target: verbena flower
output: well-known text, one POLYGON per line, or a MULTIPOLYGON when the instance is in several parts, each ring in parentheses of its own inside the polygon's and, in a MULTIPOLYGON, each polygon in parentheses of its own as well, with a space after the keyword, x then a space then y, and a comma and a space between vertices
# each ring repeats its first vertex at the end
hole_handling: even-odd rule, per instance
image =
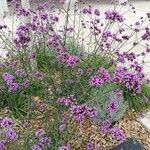
POLYGON ((97 70, 97 75, 105 82, 103 83, 109 82, 111 79, 111 77, 108 71, 104 68, 99 68, 98 72, 97 70))
POLYGON ((59 150, 71 150, 70 146, 62 146, 57 149, 59 150))
POLYGON ((74 120, 78 122, 81 122, 85 119, 86 115, 86 106, 84 105, 72 105, 70 109, 70 113, 74 120))
POLYGON ((43 12, 39 14, 40 19, 45 20, 49 19, 48 18, 48 14, 44 12, 43 12))
POLYGON ((92 107, 88 107, 88 106, 81 104, 83 105, 72 105, 70 108, 70 113, 74 120, 80 123, 80 122, 84 121, 84 120, 86 117, 93 118, 97 117, 98 113, 96 109, 97 108, 92 107))
POLYGON ((44 76, 44 74, 40 72, 36 72, 35 74, 35 78, 39 80, 43 80, 44 76))
POLYGON ((114 70, 113 75, 113 81, 115 82, 119 82, 120 84, 123 80, 126 70, 125 69, 121 67, 118 67, 114 70))
POLYGON ((145 40, 149 41, 150 39, 150 30, 147 26, 145 29, 145 33, 142 35, 142 39, 145 40))
POLYGON ((29 87, 30 83, 31 82, 27 79, 26 79, 22 81, 21 86, 21 87, 25 88, 29 87))
POLYGON ((19 84, 17 83, 12 83, 10 84, 9 84, 8 88, 10 89, 7 91, 12 92, 16 92, 19 88, 19 84))
POLYGON ((39 138, 43 136, 44 136, 44 130, 42 129, 37 129, 35 133, 35 135, 39 138))
POLYGON ((42 150, 42 149, 39 145, 35 144, 32 146, 31 145, 31 150, 42 150))
POLYGON ((28 59, 30 60, 34 60, 36 57, 36 52, 31 52, 33 53, 29 54, 28 59))
POLYGON ((95 8, 94 13, 96 16, 100 16, 100 13, 98 9, 96 9, 95 8))
POLYGON ((25 77, 26 75, 26 73, 24 69, 17 69, 15 73, 17 77, 25 77))
POLYGON ((127 73, 124 75, 123 82, 126 88, 130 90, 134 90, 136 93, 140 93, 141 91, 142 82, 140 81, 142 80, 140 76, 139 78, 139 75, 134 73, 127 73))
POLYGON ((118 111, 119 105, 117 100, 110 100, 109 104, 107 105, 106 110, 109 114, 114 113, 118 111))
POLYGON ((6 141, 4 140, 0 140, 0 150, 5 150, 6 141))
POLYGON ((87 6, 89 7, 84 8, 82 11, 83 14, 87 14, 91 15, 92 14, 92 10, 91 6, 87 6))
POLYGON ((78 57, 74 55, 70 55, 69 53, 62 53, 60 54, 59 54, 57 58, 59 61, 60 62, 64 64, 68 67, 74 67, 78 65, 79 61, 80 61, 78 57))
POLYGON ((109 131, 111 124, 111 123, 110 119, 105 119, 101 124, 100 128, 100 132, 103 134, 107 134, 109 131))
POLYGON ((72 96, 66 97, 68 98, 62 97, 61 97, 57 99, 57 103, 65 106, 69 106, 69 107, 74 104, 75 104, 76 98, 75 100, 74 96, 70 95, 72 96))
POLYGON ((3 129, 4 128, 8 128, 13 127, 11 126, 15 123, 14 122, 11 118, 5 117, 0 121, 0 124, 3 129))
POLYGON ((11 128, 7 128, 5 132, 6 138, 12 141, 13 141, 17 140, 18 136, 18 135, 15 131, 15 130, 11 128))
POLYGON ((95 144, 91 142, 88 142, 86 145, 86 150, 100 150, 100 145, 99 144, 95 144))
POLYGON ((86 150, 94 150, 94 144, 92 142, 88 142, 86 145, 86 150))
POLYGON ((12 74, 8 73, 4 73, 3 76, 4 81, 8 82, 9 81, 14 81, 15 78, 12 74))
POLYGON ((65 123, 61 123, 63 124, 60 124, 58 130, 59 128, 59 132, 63 132, 66 128, 66 124, 65 123))
POLYGON ((51 139, 48 137, 44 136, 40 138, 39 141, 39 145, 44 148, 45 147, 49 147, 51 144, 51 139))
POLYGON ((98 112, 96 108, 92 107, 86 107, 86 113, 89 118, 96 118, 98 114, 98 112))
POLYGON ((111 10, 105 12, 105 18, 113 21, 117 21, 121 23, 125 20, 124 19, 123 16, 119 14, 120 13, 115 10, 109 11, 111 10))
POLYGON ((104 82, 100 77, 95 75, 96 76, 91 76, 89 80, 89 82, 90 86, 97 87, 98 87, 102 86, 104 82))
POLYGON ((99 144, 96 144, 95 146, 95 150, 100 150, 101 149, 99 144))
POLYGON ((125 138, 125 136, 123 132, 120 128, 115 127, 111 129, 112 133, 117 140, 119 140, 123 141, 125 138))
POLYGON ((30 12, 27 10, 23 8, 17 8, 16 10, 16 14, 19 16, 24 16, 25 17, 29 16, 30 12))
POLYGON ((119 89, 117 89, 114 91, 118 98, 119 97, 123 97, 123 91, 119 89))
POLYGON ((81 77, 84 73, 83 69, 80 69, 80 67, 77 71, 77 73, 76 73, 78 77, 81 77))

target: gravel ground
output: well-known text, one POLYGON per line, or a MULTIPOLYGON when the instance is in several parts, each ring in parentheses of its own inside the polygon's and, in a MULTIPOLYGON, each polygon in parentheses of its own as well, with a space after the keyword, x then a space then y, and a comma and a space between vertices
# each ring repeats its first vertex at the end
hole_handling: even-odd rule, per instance
MULTIPOLYGON (((102 150, 110 150, 114 147, 121 143, 122 142, 117 141, 111 134, 107 134, 106 136, 101 135, 99 131, 99 126, 90 124, 91 123, 87 122, 86 123, 81 126, 83 127, 80 127, 80 133, 78 133, 78 137, 72 141, 71 142, 76 148, 73 149, 78 150, 83 150, 85 146, 86 141, 90 141, 93 143, 100 145, 101 149, 102 150)), ((135 138, 144 145, 144 146, 146 150, 150 150, 150 132, 148 131, 136 120, 139 116, 139 114, 131 112, 129 112, 114 126, 119 127, 123 130, 126 137, 127 138, 135 138)))
MULTIPOLYGON (((73 121, 70 125, 71 129, 75 129, 75 135, 70 132, 68 133, 70 138, 68 144, 70 144, 72 148, 71 150, 85 150, 85 146, 87 143, 89 141, 95 144, 100 145, 101 149, 102 150, 110 150, 117 145, 122 142, 120 142, 115 139, 111 133, 104 135, 100 134, 99 128, 101 128, 99 126, 93 123, 92 123, 88 120, 86 120, 81 126, 77 125, 73 121), (76 127, 78 128, 76 131, 76 127)), ((120 127, 123 131, 127 139, 128 138, 135 138, 143 144, 146 150, 150 150, 150 132, 145 128, 137 121, 137 118, 141 115, 134 112, 128 112, 119 122, 115 124, 115 127, 120 127)), ((23 128, 24 124, 22 123, 18 120, 16 123, 16 131, 17 129, 20 136, 18 140, 18 145, 17 149, 12 147, 12 145, 9 145, 9 148, 7 147, 9 150, 19 150, 19 148, 23 146, 21 146, 23 141, 22 137, 29 134, 29 135, 34 133, 35 129, 40 128, 44 128, 48 125, 44 124, 48 122, 45 120, 49 120, 52 124, 53 120, 52 113, 53 108, 49 106, 46 105, 44 111, 40 112, 36 110, 32 110, 32 116, 30 120, 27 128, 23 128)), ((0 116, 9 116, 10 112, 2 109, 2 111, 0 108, 0 116)), ((34 99, 40 99, 35 97, 34 99)))

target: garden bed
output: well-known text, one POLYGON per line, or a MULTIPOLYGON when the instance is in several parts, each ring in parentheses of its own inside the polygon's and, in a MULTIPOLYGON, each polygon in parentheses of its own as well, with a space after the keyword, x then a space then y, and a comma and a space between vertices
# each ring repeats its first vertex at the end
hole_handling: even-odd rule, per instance
POLYGON ((91 6, 87 6, 80 8, 80 4, 75 3, 74 10, 70 8, 69 2, 68 7, 64 6, 65 2, 61 0, 62 8, 59 10, 55 8, 54 4, 44 2, 32 10, 21 8, 17 2, 13 1, 14 12, 18 17, 24 17, 25 22, 21 22, 16 31, 12 31, 5 25, 0 25, 0 45, 9 51, 7 58, 1 60, 0 67, 0 106, 1 110, 0 125, 0 150, 8 149, 13 150, 85 150, 109 150, 116 146, 128 138, 135 138, 139 140, 146 149, 150 149, 149 133, 137 120, 140 113, 150 108, 150 81, 147 77, 144 70, 145 61, 145 57, 149 56, 150 50, 149 44, 150 38, 150 31, 149 24, 150 15, 148 12, 144 17, 140 17, 131 25, 127 25, 125 14, 129 13, 134 15, 136 12, 134 6, 125 2, 119 4, 114 4, 113 9, 102 12, 97 8, 91 6), (142 47, 142 51, 138 51, 139 47, 142 47), (134 52, 135 48, 137 53, 134 52))

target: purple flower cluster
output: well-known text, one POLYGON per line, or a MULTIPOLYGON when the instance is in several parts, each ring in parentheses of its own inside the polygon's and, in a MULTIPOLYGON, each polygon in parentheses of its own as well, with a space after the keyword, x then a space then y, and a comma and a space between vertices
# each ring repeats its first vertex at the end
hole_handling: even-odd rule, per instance
POLYGON ((31 150, 42 150, 44 148, 52 146, 51 145, 51 138, 48 137, 44 135, 44 130, 40 129, 37 129, 35 133, 36 137, 38 138, 39 142, 38 144, 35 144, 31 146, 31 150))
POLYGON ((59 150, 71 150, 70 146, 62 146, 57 149, 59 150))
POLYGON ((67 66, 68 67, 73 67, 77 66, 77 65, 79 62, 79 58, 77 56, 73 55, 72 56, 69 52, 68 53, 66 49, 62 47, 62 45, 60 41, 60 38, 56 35, 53 35, 49 36, 48 42, 49 46, 50 44, 51 46, 55 52, 56 52, 58 61, 63 64, 67 66))
POLYGON ((84 70, 79 68, 76 73, 77 76, 80 77, 84 74, 84 70))
MULTIPOLYGON (((11 92, 15 92, 21 89, 26 88, 29 86, 29 80, 23 80, 22 83, 17 83, 15 80, 15 76, 9 73, 4 73, 2 77, 3 77, 3 79, 5 82, 8 88, 8 91, 11 92)), ((24 70, 22 69, 20 69, 16 71, 16 76, 20 77, 24 77, 26 74, 24 70)))
POLYGON ((111 129, 111 131, 115 138, 120 141, 121 139, 121 141, 125 140, 125 136, 123 132, 120 128, 115 127, 111 129))
POLYGON ((77 56, 73 55, 71 55, 67 52, 59 54, 57 58, 59 62, 60 62, 68 67, 73 67, 77 66, 79 62, 79 58, 77 56))
POLYGON ((5 117, 1 120, 0 119, 0 124, 2 128, 8 128, 13 127, 11 126, 15 123, 14 122, 11 118, 5 117))
POLYGON ((8 84, 12 82, 13 82, 13 81, 15 78, 12 74, 8 73, 4 73, 3 76, 4 82, 5 80, 7 84, 8 84))
POLYGON ((118 49, 116 52, 118 62, 120 62, 124 64, 126 61, 127 60, 131 62, 133 62, 136 58, 136 57, 135 53, 131 52, 131 53, 124 52, 121 54, 118 49))
POLYGON ((5 150, 6 141, 5 140, 1 140, 0 143, 0 150, 5 150))
POLYGON ((11 92, 16 92, 19 88, 19 87, 18 83, 15 83, 14 80, 15 78, 12 74, 8 73, 4 73, 3 76, 4 81, 5 81, 8 88, 8 91, 11 92))
POLYGON ((89 4, 89 6, 83 9, 82 12, 84 14, 90 14, 88 15, 92 14, 92 8, 89 4))
POLYGON ((93 118, 97 117, 98 113, 96 109, 97 108, 91 107, 89 107, 85 105, 72 105, 70 109, 71 118, 72 116, 74 120, 78 122, 80 122, 84 121, 84 120, 86 117, 93 118))
POLYGON ((39 144, 42 148, 47 147, 49 147, 51 143, 51 139, 48 137, 43 136, 43 138, 42 136, 39 140, 39 144))
POLYGON ((142 78, 138 75, 140 74, 130 73, 126 73, 124 76, 123 82, 125 86, 128 90, 133 90, 137 93, 141 93, 141 89, 142 81, 141 83, 142 78))
POLYGON ((5 117, 1 120, 0 119, 0 124, 2 128, 8 128, 13 127, 11 126, 15 123, 14 122, 11 118, 5 117))
POLYGON ((18 136, 18 135, 14 129, 12 128, 7 128, 5 132, 6 138, 9 140, 13 141, 17 140, 18 136))
MULTIPOLYGON (((49 7, 50 7, 49 3, 47 2, 42 2, 44 3, 40 3, 37 7, 36 9, 39 11, 44 11, 49 7)), ((51 4, 51 3, 50 2, 50 4, 51 4)))
POLYGON ((32 146, 31 145, 31 150, 42 150, 42 149, 39 145, 35 144, 32 146))
POLYGON ((33 107, 41 111, 44 111, 46 107, 46 105, 43 101, 39 100, 35 100, 37 101, 33 102, 33 107))
MULTIPOLYGON (((120 67, 116 68, 116 69, 113 74, 113 79, 114 81, 119 83, 123 83, 125 87, 129 90, 133 90, 137 93, 140 93, 141 91, 142 79, 143 81, 144 76, 142 72, 136 72, 138 73, 134 72, 134 73, 127 71, 127 69, 125 68, 120 67)), ((141 71, 143 70, 141 69, 140 69, 141 71)))
POLYGON ((20 85, 20 89, 27 88, 29 87, 30 83, 31 82, 27 79, 25 79, 25 81, 24 79, 20 85))
POLYGON ((98 72, 97 70, 97 74, 104 82, 105 83, 111 81, 111 77, 108 71, 104 68, 99 68, 98 72))
POLYGON ((59 132, 63 132, 66 128, 66 124, 65 123, 61 123, 58 128, 59 132))
POLYGON ((110 11, 111 10, 105 12, 105 19, 108 19, 113 21, 117 21, 121 23, 125 20, 124 19, 123 16, 119 14, 116 10, 110 11))
POLYGON ((109 131, 111 124, 111 123, 110 119, 105 119, 101 124, 100 128, 100 132, 103 134, 107 134, 109 131))
POLYGON ((25 25, 20 25, 18 28, 16 34, 17 36, 18 37, 14 39, 14 42, 17 48, 20 48, 28 44, 31 40, 30 36, 29 35, 29 28, 25 25))
POLYGON ((145 28, 145 32, 142 36, 142 39, 145 40, 150 40, 150 30, 147 26, 147 28, 145 28))
POLYGON ((120 98, 118 97, 123 97, 123 91, 119 89, 117 89, 114 91, 117 97, 120 98))
POLYGON ((39 12, 39 16, 41 20, 47 20, 48 18, 48 14, 44 12, 40 13, 39 12))
POLYGON ((123 80, 124 76, 127 71, 126 68, 120 67, 118 67, 114 70, 113 75, 113 81, 116 82, 121 83, 123 80))
POLYGON ((106 109, 107 113, 109 113, 109 114, 117 112, 117 111, 119 107, 118 101, 116 100, 111 100, 107 106, 106 109))
POLYGON ((102 37, 104 42, 106 42, 111 36, 112 38, 112 33, 110 31, 106 31, 102 33, 102 37))
POLYGON ((75 98, 72 94, 71 96, 67 97, 68 98, 62 97, 57 99, 57 103, 61 105, 68 106, 70 107, 75 104, 76 99, 75 98))
POLYGON ((93 76, 91 76, 89 80, 89 82, 90 86, 95 87, 99 87, 103 85, 104 81, 97 75, 93 76))
POLYGON ((50 17, 52 25, 53 24, 54 24, 59 21, 59 17, 54 15, 51 15, 50 17))
POLYGON ((6 142, 2 144, 1 142, 2 146, 3 147, 7 142, 12 141, 13 141, 17 140, 18 136, 18 135, 14 129, 13 128, 14 121, 10 118, 6 117, 2 118, 0 121, 0 125, 3 131, 4 131, 4 135, 6 142))
MULTIPOLYGON (((82 122, 86 117, 93 118, 97 117, 98 113, 96 109, 97 108, 87 106, 83 104, 84 105, 78 105, 76 102, 76 98, 75 100, 74 96, 70 96, 66 98, 64 97, 62 97, 57 99, 57 103, 65 106, 68 106, 70 110, 71 118, 72 116, 74 120, 78 122, 82 122)), ((65 126, 64 122, 62 126, 59 127, 66 128, 63 126, 65 126)))
POLYGON ((17 77, 25 77, 26 75, 26 73, 24 69, 17 69, 15 74, 16 74, 17 77))
POLYGON ((37 129, 35 133, 36 137, 40 138, 40 137, 44 136, 44 130, 42 129, 37 129))
POLYGON ((36 57, 36 52, 35 51, 31 53, 30 53, 28 57, 29 60, 34 60, 36 57))
POLYGON ((30 12, 27 10, 23 8, 17 8, 16 11, 16 13, 18 16, 22 16, 26 17, 30 15, 30 12))
POLYGON ((60 4, 63 4, 64 5, 66 1, 67 0, 59 0, 60 4))
POLYGON ((123 55, 123 57, 127 59, 127 60, 132 62, 132 61, 136 59, 136 57, 135 53, 131 52, 131 53, 124 52, 123 55))
POLYGON ((99 144, 95 144, 92 142, 88 142, 86 145, 86 150, 100 150, 100 145, 99 144))
POLYGON ((97 8, 96 10, 95 8, 94 13, 96 16, 100 16, 100 12, 97 8))
POLYGON ((35 74, 35 78, 38 80, 43 80, 44 76, 44 74, 40 72, 36 72, 35 74))
POLYGON ((60 41, 60 37, 54 34, 55 35, 50 35, 48 39, 48 43, 53 49, 56 53, 60 54, 65 52, 65 51, 64 47, 63 49, 60 41))
POLYGON ((19 63, 19 61, 17 60, 9 60, 5 62, 5 66, 11 67, 11 68, 15 69, 19 63))
POLYGON ((103 68, 99 68, 98 72, 97 70, 97 75, 96 75, 90 77, 89 82, 90 86, 97 87, 99 87, 103 85, 103 84, 108 82, 111 81, 111 77, 107 70, 103 68))

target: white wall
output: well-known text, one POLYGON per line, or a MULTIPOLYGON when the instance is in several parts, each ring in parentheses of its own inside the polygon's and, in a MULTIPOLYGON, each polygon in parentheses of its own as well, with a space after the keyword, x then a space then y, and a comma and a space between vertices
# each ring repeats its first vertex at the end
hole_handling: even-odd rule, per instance
POLYGON ((7 0, 0 0, 0 17, 3 16, 4 12, 8 12, 8 7, 7 0))

